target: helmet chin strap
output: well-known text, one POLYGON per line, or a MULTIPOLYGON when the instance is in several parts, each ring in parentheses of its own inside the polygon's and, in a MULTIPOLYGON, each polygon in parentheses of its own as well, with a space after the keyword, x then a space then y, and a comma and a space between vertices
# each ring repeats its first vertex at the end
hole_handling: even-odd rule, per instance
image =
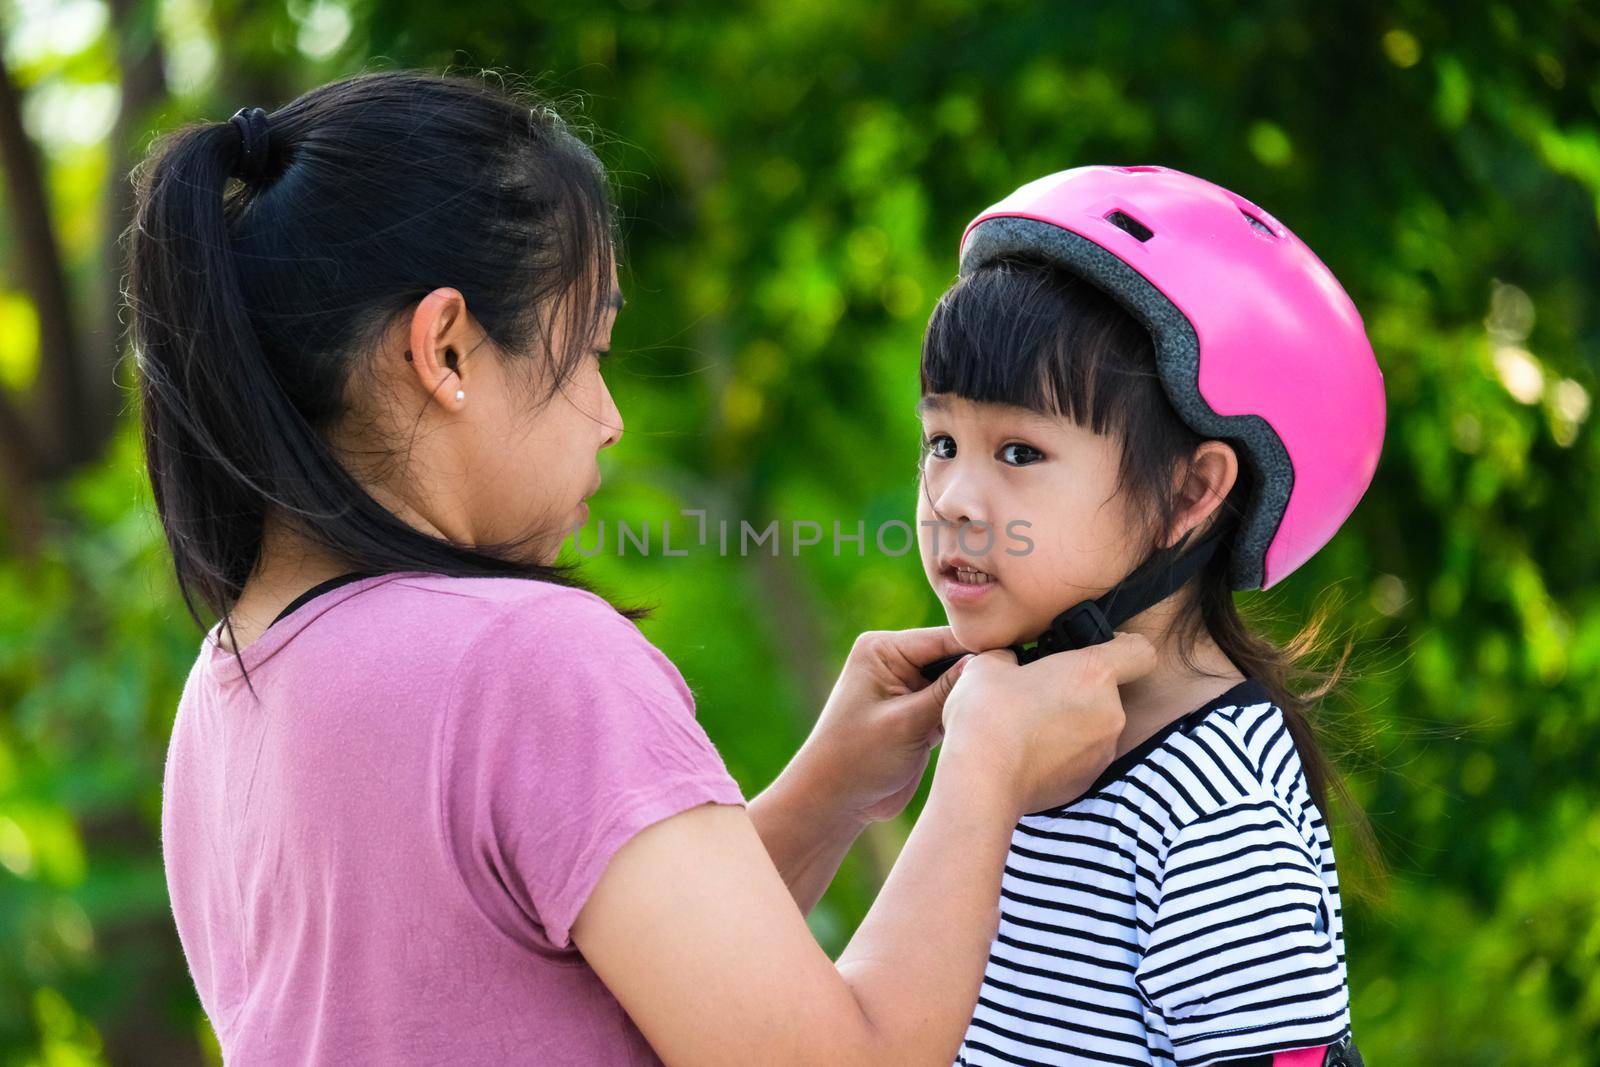
MULTIPOLYGON (((1055 653, 1087 647, 1112 640, 1118 626, 1177 592, 1194 577, 1215 552, 1222 540, 1221 524, 1214 524, 1211 530, 1181 552, 1175 560, 1167 561, 1174 549, 1157 550, 1126 578, 1097 599, 1082 602, 1058 614, 1045 632, 1033 641, 1010 646, 1020 664, 1026 664, 1055 653)), ((922 667, 922 674, 930 681, 935 680, 962 658, 959 654, 942 658, 922 667)))

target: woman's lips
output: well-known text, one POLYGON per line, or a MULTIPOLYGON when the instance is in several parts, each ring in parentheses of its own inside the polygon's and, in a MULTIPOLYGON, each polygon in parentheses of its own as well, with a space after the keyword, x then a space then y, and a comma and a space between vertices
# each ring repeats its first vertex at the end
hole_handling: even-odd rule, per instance
POLYGON ((601 485, 601 481, 598 477, 594 485, 580 500, 577 507, 578 517, 578 524, 581 525, 585 523, 589 516, 589 509, 586 500, 597 493, 601 485))

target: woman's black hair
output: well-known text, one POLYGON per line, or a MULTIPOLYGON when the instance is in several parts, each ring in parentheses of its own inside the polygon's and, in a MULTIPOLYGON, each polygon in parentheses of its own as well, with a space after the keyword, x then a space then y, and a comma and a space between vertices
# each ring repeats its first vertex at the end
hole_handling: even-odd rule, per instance
POLYGON ((186 126, 162 137, 135 171, 136 213, 129 231, 127 298, 149 477, 185 604, 198 624, 197 600, 232 628, 231 610, 260 557, 269 513, 356 572, 426 571, 451 576, 514 576, 586 588, 569 566, 530 562, 521 551, 540 531, 509 543, 462 545, 423 533, 378 503, 337 458, 326 436, 361 396, 374 348, 387 329, 436 287, 454 287, 507 364, 547 385, 531 404, 547 403, 586 357, 612 291, 614 215, 607 174, 592 151, 553 110, 524 90, 475 77, 405 70, 361 74, 311 90, 267 115, 265 157, 251 160, 254 181, 234 180, 246 142, 242 124, 224 121, 186 126), (566 322, 558 352, 552 323, 566 322))
MULTIPOLYGON (((1147 554, 1171 552, 1162 543, 1176 525, 1183 503, 1174 473, 1190 462, 1206 439, 1180 419, 1159 381, 1152 336, 1117 300, 1090 282, 1055 263, 1024 256, 1001 258, 962 277, 938 300, 925 335, 920 371, 922 394, 952 394, 972 401, 1008 404, 1059 417, 1121 442, 1117 487, 1144 506, 1134 509, 1147 517, 1147 554)), ((1384 874, 1369 823, 1318 741, 1314 712, 1339 684, 1352 650, 1348 643, 1330 670, 1316 668, 1328 642, 1329 617, 1321 613, 1284 647, 1255 632, 1238 611, 1230 578, 1228 545, 1252 486, 1250 471, 1242 465, 1239 478, 1214 515, 1223 543, 1190 585, 1181 590, 1174 631, 1183 665, 1199 673, 1191 656, 1200 633, 1207 632, 1243 675, 1260 680, 1283 712, 1316 805, 1326 818, 1330 793, 1337 799, 1367 868, 1379 884, 1384 874)))

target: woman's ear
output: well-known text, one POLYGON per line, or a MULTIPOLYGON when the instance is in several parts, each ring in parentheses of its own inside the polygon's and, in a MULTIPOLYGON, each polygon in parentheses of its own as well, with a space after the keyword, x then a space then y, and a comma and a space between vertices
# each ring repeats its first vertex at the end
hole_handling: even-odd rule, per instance
POLYGON ((457 289, 445 287, 431 291, 420 300, 412 315, 407 352, 410 368, 425 394, 450 409, 458 409, 465 397, 461 395, 462 373, 458 353, 468 350, 470 325, 464 298, 457 289))
POLYGON ((1236 483, 1239 473, 1239 464, 1235 450, 1225 442, 1210 439, 1198 446, 1187 467, 1178 473, 1176 490, 1179 504, 1178 518, 1166 541, 1168 548, 1189 531, 1204 524, 1226 498, 1236 483))

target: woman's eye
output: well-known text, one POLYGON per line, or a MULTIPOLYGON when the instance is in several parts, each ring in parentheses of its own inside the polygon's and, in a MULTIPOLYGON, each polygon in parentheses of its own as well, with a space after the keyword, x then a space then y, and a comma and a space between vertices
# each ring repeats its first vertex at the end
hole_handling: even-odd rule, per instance
POLYGON ((924 445, 928 452, 936 458, 943 459, 953 458, 956 453, 955 443, 953 439, 947 435, 941 434, 935 434, 925 440, 924 445))
POLYGON ((1011 443, 1002 447, 1000 455, 1003 461, 1018 466, 1028 465, 1044 458, 1043 453, 1029 445, 1021 443, 1011 443))

